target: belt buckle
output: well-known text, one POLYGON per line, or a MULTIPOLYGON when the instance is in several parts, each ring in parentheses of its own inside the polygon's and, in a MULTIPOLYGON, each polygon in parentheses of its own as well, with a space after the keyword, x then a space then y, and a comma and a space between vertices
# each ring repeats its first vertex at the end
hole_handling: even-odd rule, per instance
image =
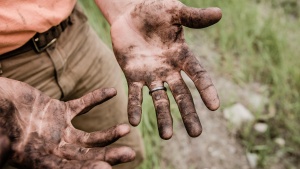
POLYGON ((40 47, 35 43, 39 41, 39 38, 34 38, 33 36, 32 40, 35 50, 39 53, 43 52, 43 51, 53 44, 57 41, 57 38, 52 39, 50 42, 43 47, 40 48, 40 47))

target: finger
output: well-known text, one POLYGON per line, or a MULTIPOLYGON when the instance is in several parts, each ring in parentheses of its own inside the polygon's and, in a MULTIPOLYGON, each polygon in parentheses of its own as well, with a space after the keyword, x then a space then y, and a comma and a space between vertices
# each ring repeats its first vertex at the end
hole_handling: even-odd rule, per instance
POLYGON ((135 153, 131 148, 123 146, 124 147, 114 147, 94 148, 83 148, 73 144, 68 144, 62 143, 59 147, 57 153, 61 156, 67 159, 71 160, 99 160, 107 162, 112 165, 129 162, 135 159, 135 153))
POLYGON ((128 106, 128 118, 131 125, 136 126, 140 123, 141 119, 142 109, 142 98, 143 100, 142 94, 142 90, 143 84, 139 83, 131 83, 130 85, 129 83, 128 106))
POLYGON ((183 66, 183 69, 192 80, 201 96, 202 99, 208 109, 212 110, 216 110, 219 108, 220 104, 217 92, 206 70, 201 66, 199 62, 195 57, 191 55, 187 60, 183 66))
POLYGON ((204 28, 212 25, 218 22, 222 17, 222 13, 220 9, 218 8, 208 8, 204 9, 188 7, 187 6, 183 6, 180 10, 180 18, 181 24, 187 27, 192 28, 204 28))
POLYGON ((8 154, 10 150, 10 143, 9 139, 2 129, 0 127, 0 169, 3 166, 6 161, 8 157, 8 154))
POLYGON ((70 143, 78 144, 85 147, 95 147, 95 146, 99 147, 103 147, 108 145, 116 141, 130 132, 130 126, 126 124, 122 124, 110 128, 106 130, 102 131, 98 131, 90 133, 85 132, 80 130, 78 130, 72 127, 68 127, 66 131, 65 132, 65 140, 70 143))
POLYGON ((169 85, 170 89, 177 104, 183 120, 183 122, 188 133, 191 137, 195 137, 199 136, 202 132, 202 129, 200 121, 198 116, 196 112, 192 96, 188 88, 183 80, 180 75, 177 75, 177 77, 170 79, 172 80, 167 81, 169 85))
MULTIPOLYGON (((169 100, 167 94, 164 90, 158 90, 151 93, 151 94, 155 109, 157 118, 158 128, 160 136, 163 139, 169 139, 172 137, 173 131, 173 122, 172 117, 170 113, 170 105, 169 100)), ((163 86, 163 84, 160 85, 163 86)))
POLYGON ((54 168, 73 169, 111 169, 111 167, 108 163, 101 161, 91 160, 85 161, 71 160, 67 160, 63 158, 61 158, 55 155, 44 155, 40 153, 37 152, 30 155, 30 159, 27 159, 27 161, 31 161, 32 162, 23 164, 25 163, 22 164, 22 169, 23 167, 32 168, 54 168))
POLYGON ((66 103, 68 104, 72 114, 71 113, 71 118, 72 118, 78 115, 83 114, 87 112, 94 107, 108 100, 113 97, 117 94, 116 90, 113 88, 106 88, 102 89, 98 89, 83 96, 81 98, 69 101, 66 103))

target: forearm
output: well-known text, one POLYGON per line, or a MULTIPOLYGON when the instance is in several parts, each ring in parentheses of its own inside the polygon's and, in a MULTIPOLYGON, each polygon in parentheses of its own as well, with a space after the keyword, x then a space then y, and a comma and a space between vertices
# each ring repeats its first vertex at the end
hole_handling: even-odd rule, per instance
POLYGON ((135 4, 141 1, 142 0, 95 0, 96 3, 99 9, 100 9, 104 16, 106 18, 110 25, 116 20, 123 14, 133 8, 135 4))

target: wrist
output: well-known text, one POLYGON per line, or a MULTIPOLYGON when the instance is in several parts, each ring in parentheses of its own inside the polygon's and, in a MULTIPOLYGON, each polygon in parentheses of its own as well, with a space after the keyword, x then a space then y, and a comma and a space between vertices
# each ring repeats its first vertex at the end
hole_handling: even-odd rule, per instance
POLYGON ((130 12, 136 5, 137 4, 143 1, 144 0, 95 0, 96 3, 98 7, 106 19, 109 23, 111 25, 119 18, 123 15, 130 12))

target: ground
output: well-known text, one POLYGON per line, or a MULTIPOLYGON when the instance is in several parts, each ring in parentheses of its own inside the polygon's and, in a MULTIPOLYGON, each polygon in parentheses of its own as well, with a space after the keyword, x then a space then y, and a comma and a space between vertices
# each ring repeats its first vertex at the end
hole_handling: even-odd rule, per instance
MULTIPOLYGON (((198 110, 202 110, 199 114, 201 119, 204 130, 201 136, 197 138, 192 138, 188 137, 184 128, 181 123, 175 127, 175 133, 172 139, 168 141, 163 142, 164 146, 163 151, 163 161, 167 162, 167 166, 171 164, 172 168, 177 169, 248 169, 250 168, 246 159, 245 153, 243 149, 236 139, 228 132, 226 128, 226 124, 221 115, 219 111, 214 112, 210 112, 204 108, 200 108, 197 106, 198 110)), ((194 100, 197 102, 198 100, 194 100)))

